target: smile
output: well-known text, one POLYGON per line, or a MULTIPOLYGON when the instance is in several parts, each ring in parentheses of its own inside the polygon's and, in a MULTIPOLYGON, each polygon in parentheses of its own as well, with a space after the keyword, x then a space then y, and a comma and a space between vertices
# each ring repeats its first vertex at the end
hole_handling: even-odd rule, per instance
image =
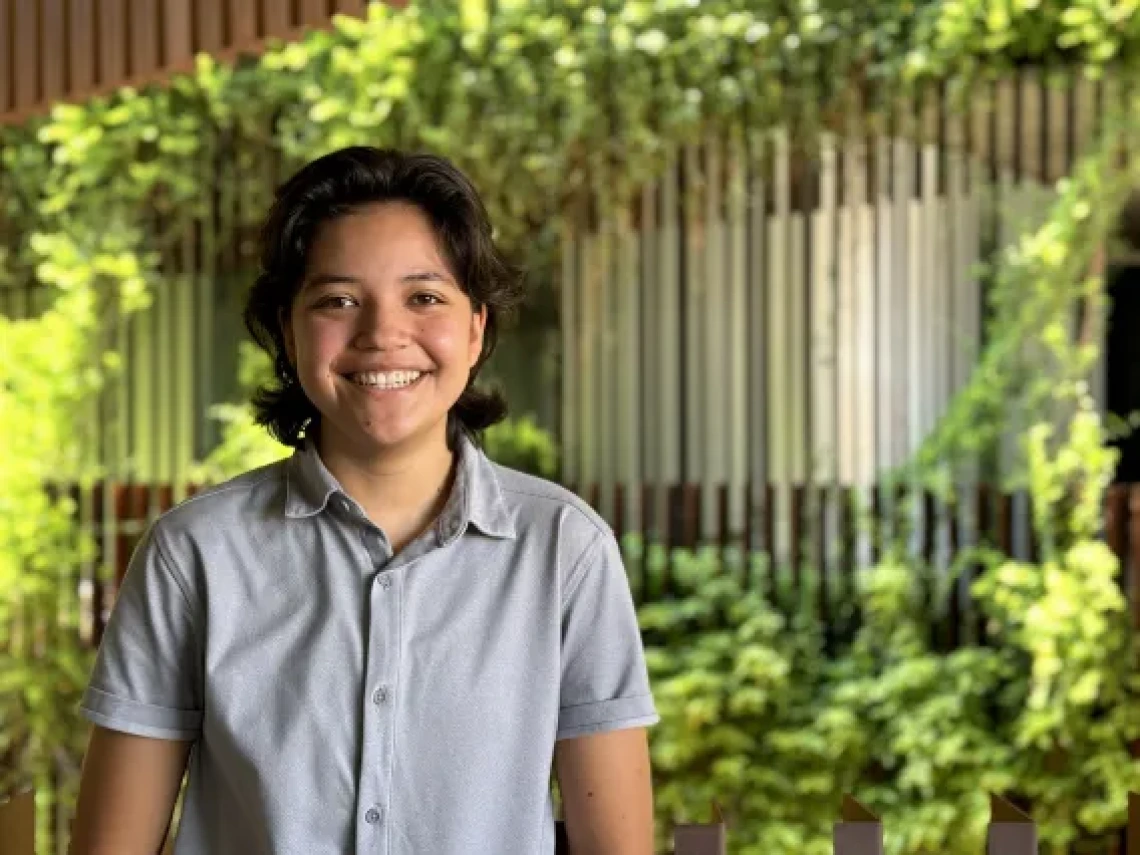
POLYGON ((361 372, 345 376, 352 384, 366 389, 382 391, 393 391, 406 389, 416 384, 430 372, 402 370, 382 372, 361 372))

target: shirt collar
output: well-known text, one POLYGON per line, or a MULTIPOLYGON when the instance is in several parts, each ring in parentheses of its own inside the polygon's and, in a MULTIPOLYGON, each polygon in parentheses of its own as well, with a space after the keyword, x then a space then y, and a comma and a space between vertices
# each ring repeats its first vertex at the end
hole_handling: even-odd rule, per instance
MULTIPOLYGON (((442 542, 449 542, 462 534, 469 522, 486 535, 502 538, 514 538, 516 533, 512 519, 505 502, 494 465, 466 434, 460 433, 457 470, 451 495, 436 523, 436 529, 442 542)), ((308 438, 286 463, 286 494, 285 515, 293 519, 313 516, 325 510, 334 496, 351 501, 339 483, 325 465, 312 440, 308 438)))

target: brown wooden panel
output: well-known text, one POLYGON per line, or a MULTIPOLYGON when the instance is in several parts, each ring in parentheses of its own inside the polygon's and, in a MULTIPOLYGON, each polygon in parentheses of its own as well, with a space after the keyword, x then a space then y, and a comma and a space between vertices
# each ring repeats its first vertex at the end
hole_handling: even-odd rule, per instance
POLYGON ((158 0, 130 0, 130 32, 131 40, 129 57, 130 61, 128 74, 133 78, 151 75, 159 68, 158 0))
POLYGON ((0 113, 8 111, 13 105, 11 37, 9 30, 10 12, 9 0, 0 0, 0 113))
POLYGON ((68 57, 68 95, 72 97, 85 94, 94 86, 96 78, 95 55, 94 0, 68 0, 67 33, 68 57))
POLYGON ((43 89, 42 97, 49 103, 62 99, 66 91, 66 73, 68 58, 66 47, 65 10, 65 0, 42 0, 43 11, 41 25, 42 41, 41 70, 43 89))
POLYGON ((40 96, 40 88, 38 54, 38 22, 40 7, 39 3, 28 0, 17 0, 15 8, 14 48, 15 66, 15 105, 17 109, 30 107, 38 103, 40 96))
POLYGON ((336 0, 335 5, 335 13, 358 17, 364 17, 366 13, 367 0, 336 0))
POLYGON ((193 61, 193 34, 190 3, 186 0, 163 0, 163 25, 162 42, 164 66, 178 70, 188 67, 193 61))
POLYGON ((98 56, 98 82, 101 87, 114 86, 126 81, 126 25, 125 0, 100 0, 96 27, 98 34, 97 52, 98 56))
POLYGON ((224 7, 223 0, 198 0, 195 9, 194 34, 194 52, 213 52, 221 50, 224 46, 224 7))
POLYGON ((264 30, 264 35, 268 37, 276 37, 283 38, 290 33, 293 27, 292 14, 292 0, 262 0, 263 4, 264 30))
POLYGON ((318 26, 323 24, 327 21, 329 13, 329 6, 327 0, 300 0, 301 16, 300 25, 307 27, 318 26))
POLYGON ((254 0, 229 0, 228 6, 229 22, 229 43, 240 47, 250 45, 258 39, 258 3, 254 0))
POLYGON ((4 852, 13 855, 32 855, 35 851, 35 801, 34 794, 30 789, 0 800, 0 840, 5 841, 4 852))

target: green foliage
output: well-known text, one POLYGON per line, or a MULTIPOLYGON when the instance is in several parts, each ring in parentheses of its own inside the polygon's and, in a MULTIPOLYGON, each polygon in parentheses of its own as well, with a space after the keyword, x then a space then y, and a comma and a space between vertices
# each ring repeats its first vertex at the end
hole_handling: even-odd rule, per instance
POLYGON ((531 416, 505 420, 485 431, 483 438, 484 448, 490 458, 500 464, 551 480, 557 478, 559 471, 559 457, 557 442, 550 433, 537 425, 531 416))
MULTIPOLYGON (((423 0, 398 11, 377 3, 363 22, 338 18, 337 27, 231 68, 201 57, 194 71, 165 88, 121 91, 17 128, 0 129, 0 220, 17 239, 0 247, 0 279, 49 285, 53 309, 35 320, 0 320, 0 427, 22 447, 0 459, 0 617, 28 629, 0 664, 0 790, 31 777, 46 792, 46 769, 59 758, 73 765, 82 729, 73 710, 91 656, 70 631, 78 611, 58 576, 91 548, 74 526, 74 507, 52 499, 48 484, 97 477, 90 427, 121 430, 114 412, 92 416, 101 391, 118 377, 117 333, 124 317, 147 306, 149 284, 164 275, 156 260, 187 220, 214 212, 214 188, 223 185, 249 204, 221 207, 223 241, 268 203, 274 162, 287 168, 340 145, 362 142, 431 149, 456 159, 485 194, 502 239, 521 256, 558 229, 566 203, 590 189, 611 213, 677 144, 717 130, 746 135, 753 149, 777 123, 807 135, 864 82, 891 94, 943 79, 964 90, 979 76, 1029 62, 1071 61, 1096 74, 1111 60, 1128 74, 1140 35, 1134 0, 948 0, 859 5, 833 0, 603 0, 498 0, 423 0), (219 148, 237 141, 237 161, 220 174, 213 169, 219 148)), ((899 852, 934 847, 954 827, 977 830, 979 786, 1019 786, 1037 798, 1055 840, 1078 820, 1091 830, 1120 822, 1124 787, 1136 771, 1120 744, 1134 730, 1135 688, 1121 671, 1133 662, 1119 602, 1110 592, 1115 560, 1098 547, 1087 525, 1102 482, 1096 421, 1082 416, 1051 435, 1038 426, 1075 403, 1092 350, 1065 337, 1074 304, 1098 305, 1100 282, 1086 279, 1087 257, 1106 232, 1117 196, 1136 176, 1121 176, 1108 147, 1068 184, 1050 224, 1000 260, 994 302, 996 322, 980 369, 907 476, 944 488, 1012 422, 1031 439, 1024 476, 1038 500, 1038 527, 1051 546, 1040 565, 1018 565, 995 556, 988 595, 1006 647, 940 657, 924 650, 908 587, 916 576, 903 558, 866 574, 864 595, 870 620, 849 655, 832 662, 820 657, 817 627, 712 583, 707 558, 689 560, 693 595, 648 614, 646 632, 658 652, 651 657, 666 719, 654 749, 664 776, 663 809, 693 813, 711 793, 732 805, 745 851, 811 852, 841 790, 867 786, 871 803, 898 817, 899 852), (1016 736, 1025 761, 1002 754, 1006 738, 1016 736), (1064 611, 1072 596, 1091 608, 1077 617, 1064 611)), ((199 474, 213 481, 284 454, 239 408, 219 408, 225 440, 199 474)), ((534 471, 552 472, 552 448, 525 424, 508 426, 487 441, 534 471)))
POLYGON ((275 440, 264 427, 256 423, 253 412, 248 400, 255 390, 273 379, 273 366, 269 356, 253 342, 245 341, 240 344, 239 357, 239 388, 247 402, 243 403, 234 402, 216 405, 211 410, 211 415, 222 424, 221 441, 202 462, 192 468, 191 479, 200 484, 215 484, 261 466, 273 463, 290 455, 291 449, 275 440))

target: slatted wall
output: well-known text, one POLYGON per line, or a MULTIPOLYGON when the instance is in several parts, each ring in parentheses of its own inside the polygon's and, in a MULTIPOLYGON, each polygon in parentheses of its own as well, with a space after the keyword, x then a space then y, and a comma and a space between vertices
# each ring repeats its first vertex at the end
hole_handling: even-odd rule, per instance
MULTIPOLYGON (((201 52, 224 58, 260 50, 266 39, 296 39, 309 29, 327 25, 334 14, 362 16, 370 0, 0 0, 0 122, 20 121, 58 101, 82 100, 127 85, 140 86, 192 67, 193 57, 201 52)), ((407 0, 386 0, 391 5, 402 6, 407 0)))
POLYGON ((562 422, 566 480, 598 493, 602 514, 614 519, 615 485, 624 485, 624 519, 642 519, 642 486, 700 485, 703 498, 702 531, 716 532, 719 488, 728 488, 730 527, 740 532, 767 488, 809 483, 867 487, 910 455, 929 433, 969 374, 982 344, 984 297, 974 265, 1043 221, 1056 183, 1089 145, 1108 99, 1118 96, 1119 86, 1076 79, 1053 83, 1030 74, 992 86, 966 116, 952 109, 942 91, 900 106, 888 125, 872 135, 854 106, 847 121, 805 141, 778 130, 748 153, 740 140, 717 138, 675 152, 658 182, 644 188, 632 214, 577 221, 563 234, 563 353, 562 422))

